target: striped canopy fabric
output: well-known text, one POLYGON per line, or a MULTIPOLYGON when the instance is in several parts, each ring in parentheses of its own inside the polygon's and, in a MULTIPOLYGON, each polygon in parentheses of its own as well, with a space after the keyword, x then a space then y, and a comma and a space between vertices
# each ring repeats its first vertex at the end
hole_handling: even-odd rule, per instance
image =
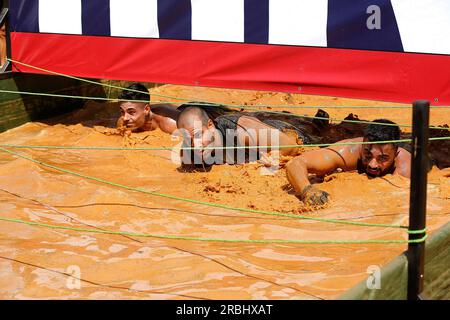
MULTIPOLYGON (((450 0, 166 0, 12 0, 10 4, 12 57, 19 61, 60 72, 89 77, 281 91, 356 97, 407 102, 421 98, 430 100, 435 104, 450 104, 450 0)), ((28 68, 16 67, 16 71, 34 71, 28 68)))

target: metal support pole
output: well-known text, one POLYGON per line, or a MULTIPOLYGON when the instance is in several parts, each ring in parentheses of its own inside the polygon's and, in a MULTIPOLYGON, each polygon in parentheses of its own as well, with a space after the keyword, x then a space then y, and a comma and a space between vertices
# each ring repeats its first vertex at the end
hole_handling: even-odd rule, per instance
MULTIPOLYGON (((430 104, 428 101, 420 100, 413 103, 413 121, 412 144, 411 180, 410 201, 409 231, 419 231, 423 230, 423 232, 409 234, 409 240, 421 239, 425 236, 426 216, 427 185, 428 159, 429 125, 429 110, 430 104)), ((408 300, 420 300, 420 295, 423 290, 424 266, 425 242, 409 243, 407 255, 408 259, 408 289, 407 296, 408 300)))

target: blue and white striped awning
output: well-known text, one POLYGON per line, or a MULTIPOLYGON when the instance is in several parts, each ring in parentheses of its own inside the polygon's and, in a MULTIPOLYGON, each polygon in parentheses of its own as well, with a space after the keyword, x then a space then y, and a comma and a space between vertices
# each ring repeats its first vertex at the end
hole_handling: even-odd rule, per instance
POLYGON ((444 0, 125 0, 13 0, 11 3, 12 11, 16 13, 12 19, 12 31, 126 37, 216 41, 343 48, 422 53, 450 54, 450 0, 444 0), (377 13, 379 7, 379 17, 380 29, 369 28, 370 18, 377 13))

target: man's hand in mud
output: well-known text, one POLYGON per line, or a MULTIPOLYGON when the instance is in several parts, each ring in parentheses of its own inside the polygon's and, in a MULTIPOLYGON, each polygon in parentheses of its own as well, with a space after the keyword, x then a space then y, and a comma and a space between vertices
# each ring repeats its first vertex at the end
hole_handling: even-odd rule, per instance
POLYGON ((258 162, 266 167, 271 167, 278 166, 279 164, 279 153, 274 151, 272 151, 268 153, 262 153, 258 162))
POLYGON ((300 195, 298 196, 306 205, 320 206, 324 205, 329 202, 329 194, 326 192, 318 189, 311 185, 308 185, 308 186, 304 188, 300 195))
POLYGON ((266 167, 284 167, 288 161, 292 159, 292 157, 288 156, 282 156, 278 150, 274 150, 267 153, 263 153, 258 161, 258 162, 266 167))

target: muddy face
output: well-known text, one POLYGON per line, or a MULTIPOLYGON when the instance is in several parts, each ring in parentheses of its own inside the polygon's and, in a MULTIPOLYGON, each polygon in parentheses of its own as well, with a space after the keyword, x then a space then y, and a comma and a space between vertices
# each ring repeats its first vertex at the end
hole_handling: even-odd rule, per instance
MULTIPOLYGON (((186 133, 184 137, 184 145, 196 148, 204 148, 208 147, 210 148, 216 146, 216 134, 215 136, 216 129, 212 121, 210 119, 206 125, 202 124, 201 120, 197 119, 197 120, 185 125, 184 129, 186 133)), ((201 163, 210 158, 213 151, 212 149, 195 149, 197 150, 191 150, 197 165, 197 160, 201 163)))
POLYGON ((144 127, 150 112, 150 108, 149 104, 144 103, 130 102, 125 102, 120 104, 120 108, 121 116, 123 119, 123 123, 126 128, 132 131, 136 131, 144 127))
POLYGON ((392 144, 376 144, 372 145, 364 145, 362 149, 362 153, 361 157, 362 163, 368 176, 373 177, 378 177, 383 175, 387 173, 394 165, 395 159, 397 155, 397 148, 392 144))

